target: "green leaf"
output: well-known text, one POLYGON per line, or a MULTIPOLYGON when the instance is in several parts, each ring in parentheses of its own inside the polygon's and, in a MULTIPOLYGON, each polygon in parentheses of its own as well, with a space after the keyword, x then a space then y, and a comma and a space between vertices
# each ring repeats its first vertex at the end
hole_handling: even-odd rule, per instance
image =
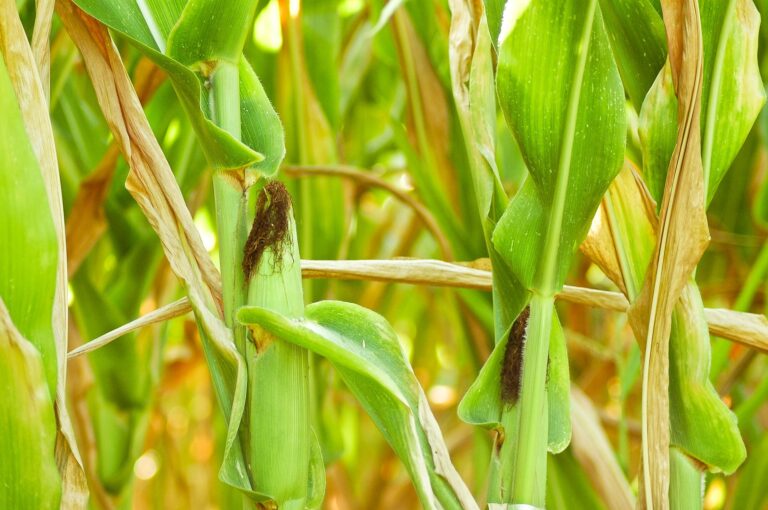
MULTIPOLYGON (((757 53, 760 17, 751 0, 701 0, 700 7, 704 55, 701 112, 702 161, 707 189, 707 205, 711 201, 721 181, 747 137, 765 101, 765 94, 758 66, 757 53)), ((675 146, 678 104, 674 89, 668 62, 655 81, 641 109, 639 129, 643 155, 643 175, 654 198, 659 202, 663 192, 668 166, 675 146)))
POLYGON ((54 448, 56 440, 56 422, 53 410, 53 403, 47 384, 41 356, 32 344, 23 338, 12 322, 4 303, 0 298, 0 391, 3 395, 0 404, 0 508, 53 510, 58 508, 61 495, 61 482, 54 456, 54 448))
POLYGON ((498 49, 498 44, 502 23, 502 16, 507 0, 484 0, 485 11, 487 12, 488 25, 491 37, 491 41, 494 47, 498 49))
POLYGON ((0 108, 3 118, 0 124, 0 226, 0 296, 5 302, 13 322, 22 334, 41 354, 45 377, 51 396, 56 394, 57 368, 56 349, 52 326, 52 318, 57 269, 57 241, 47 195, 38 161, 33 151, 4 60, 0 54, 0 108))
POLYGON ((76 0, 76 4, 86 12, 111 28, 124 35, 159 66, 167 72, 197 134, 210 164, 217 169, 252 168, 268 176, 275 174, 285 151, 282 130, 279 119, 250 65, 234 49, 240 42, 255 2, 216 2, 192 0, 185 5, 181 0, 138 3, 133 0, 76 0), (210 104, 210 76, 219 60, 239 65, 241 125, 242 143, 215 124, 210 104), (204 23, 198 21, 207 14, 208 18, 204 23), (246 8, 244 3, 253 4, 246 8))
POLYGON ((575 251, 584 238, 595 211, 606 189, 621 167, 624 155, 626 124, 623 88, 610 49, 599 8, 594 13, 594 19, 588 18, 588 0, 572 0, 558 3, 535 0, 514 20, 511 12, 505 12, 505 25, 510 31, 502 36, 497 76, 497 88, 500 104, 519 145, 530 174, 523 187, 510 203, 494 232, 493 242, 525 287, 547 292, 555 291, 562 286, 575 251), (552 282, 535 282, 535 273, 545 271, 542 267, 544 259, 553 259, 555 266, 552 282), (583 31, 591 25, 587 45, 582 44, 583 31), (549 249, 553 253, 547 253, 544 245, 549 236, 554 237, 549 249))
POLYGON ((665 62, 667 53, 665 27, 660 13, 650 0, 600 0, 600 6, 605 20, 605 24, 615 59, 625 87, 636 110, 639 111, 648 92, 665 62))
POLYGON ((395 332, 385 319, 376 313, 354 304, 332 301, 322 301, 306 307, 306 319, 293 319, 263 308, 246 306, 238 312, 238 319, 251 327, 256 335, 262 330, 280 339, 306 348, 328 359, 338 371, 347 385, 374 421, 407 468, 425 508, 477 508, 476 504, 451 464, 443 441, 420 386, 404 355, 395 332))

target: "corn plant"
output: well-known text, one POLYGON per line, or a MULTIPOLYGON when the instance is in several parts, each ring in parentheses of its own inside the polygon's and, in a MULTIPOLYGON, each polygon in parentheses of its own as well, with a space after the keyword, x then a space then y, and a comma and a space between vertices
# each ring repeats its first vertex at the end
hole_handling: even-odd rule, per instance
POLYGON ((38 0, 0 0, 0 388, 0 508, 510 509, 621 508, 679 509, 764 508, 768 446, 765 435, 768 263, 768 193, 762 1, 744 0, 38 0))

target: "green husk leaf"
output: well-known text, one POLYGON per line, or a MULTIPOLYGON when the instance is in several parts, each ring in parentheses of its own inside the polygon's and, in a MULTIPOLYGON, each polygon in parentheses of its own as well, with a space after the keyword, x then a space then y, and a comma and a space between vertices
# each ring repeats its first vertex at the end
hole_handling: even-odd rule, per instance
MULTIPOLYGON (((245 358, 248 369, 247 427, 243 429, 246 454, 248 458, 253 489, 275 501, 279 508, 295 509, 312 508, 324 495, 324 467, 316 438, 311 428, 309 377, 309 352, 300 346, 254 333, 245 343, 245 358)), ((251 235, 260 235, 263 244, 271 243, 258 255, 257 266, 249 282, 247 301, 248 305, 264 307, 298 320, 304 315, 304 307, 298 241, 289 198, 282 184, 272 181, 259 194, 259 204, 266 203, 266 208, 258 207, 251 235)), ((249 236, 245 256, 247 261, 252 254, 248 249, 254 247, 249 236)))
POLYGON ((425 508, 478 508, 467 489, 454 470, 423 393, 407 361, 393 329, 381 315, 354 304, 332 301, 322 301, 306 307, 306 319, 290 318, 266 309, 257 307, 243 307, 238 314, 238 320, 249 325, 256 336, 262 330, 277 338, 306 348, 328 359, 339 372, 346 384, 361 403, 405 465, 425 508))

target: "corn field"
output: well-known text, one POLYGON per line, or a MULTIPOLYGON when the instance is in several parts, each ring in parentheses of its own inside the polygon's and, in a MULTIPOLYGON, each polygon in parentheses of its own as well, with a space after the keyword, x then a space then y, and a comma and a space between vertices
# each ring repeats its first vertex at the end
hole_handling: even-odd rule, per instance
POLYGON ((768 70, 767 0, 0 0, 0 510, 224 509, 665 510, 768 510, 768 110, 764 111, 768 70))

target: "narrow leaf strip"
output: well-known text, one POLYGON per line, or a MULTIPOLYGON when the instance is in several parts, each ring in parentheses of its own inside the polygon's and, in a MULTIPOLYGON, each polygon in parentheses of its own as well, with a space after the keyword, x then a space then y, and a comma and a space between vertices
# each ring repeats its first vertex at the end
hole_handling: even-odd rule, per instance
POLYGON ((667 509, 669 505, 670 434, 669 397, 669 340, 672 323, 672 311, 709 241, 705 210, 705 189, 702 170, 699 120, 702 78, 702 42, 697 0, 674 1, 662 1, 667 30, 670 66, 679 102, 677 143, 669 167, 661 209, 656 249, 639 298, 630 309, 630 317, 638 331, 646 331, 643 380, 643 445, 642 449, 644 497, 647 508, 667 509))
MULTIPOLYGON (((430 260, 403 259, 405 260, 328 261, 302 260, 302 278, 331 278, 341 280, 356 280, 404 283, 484 290, 491 290, 491 275, 488 271, 478 270, 465 266, 430 260)), ((728 309, 705 308, 704 313, 710 333, 768 354, 768 320, 764 315, 732 311, 728 309)), ((625 313, 631 305, 621 293, 565 285, 555 298, 568 302, 625 313)), ((188 298, 184 297, 157 310, 153 311, 91 341, 103 346, 130 332, 158 321, 169 320, 192 311, 188 298)), ((86 344, 69 352, 67 357, 76 357, 90 350, 86 344)))

